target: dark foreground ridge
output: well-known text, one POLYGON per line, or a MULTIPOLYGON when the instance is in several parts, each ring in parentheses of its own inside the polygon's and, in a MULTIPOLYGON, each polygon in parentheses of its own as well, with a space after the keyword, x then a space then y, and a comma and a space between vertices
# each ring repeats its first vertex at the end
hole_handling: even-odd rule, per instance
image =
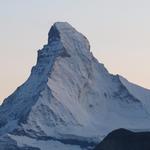
POLYGON ((124 129, 119 129, 112 132, 107 136, 104 139, 94 150, 150 150, 150 132, 137 132, 139 133, 132 132, 128 130, 124 129))

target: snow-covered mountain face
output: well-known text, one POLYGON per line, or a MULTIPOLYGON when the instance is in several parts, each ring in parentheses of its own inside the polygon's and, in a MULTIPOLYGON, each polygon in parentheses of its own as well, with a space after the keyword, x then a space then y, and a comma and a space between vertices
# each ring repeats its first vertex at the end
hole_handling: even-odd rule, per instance
POLYGON ((112 75, 105 69, 104 65, 100 63, 95 59, 90 51, 90 46, 88 41, 85 36, 84 36, 67 23, 63 22, 56 22, 49 31, 48 44, 43 47, 43 49, 38 51, 37 65, 32 68, 31 74, 27 81, 21 86, 11 95, 6 99, 0 107, 0 146, 4 149, 9 145, 16 149, 24 150, 26 148, 34 150, 60 150, 73 150, 90 149, 94 146, 111 131, 118 128, 126 128, 132 130, 149 130, 150 120, 150 91, 130 83, 125 79, 118 75, 112 75))

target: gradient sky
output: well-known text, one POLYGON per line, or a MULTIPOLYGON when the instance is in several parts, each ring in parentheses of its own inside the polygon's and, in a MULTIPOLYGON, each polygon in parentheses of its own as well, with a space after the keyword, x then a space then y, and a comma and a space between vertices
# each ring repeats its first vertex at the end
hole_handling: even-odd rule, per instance
POLYGON ((113 74, 120 74, 131 81, 147 88, 150 88, 150 14, 150 0, 0 0, 0 72, 0 99, 1 101, 8 96, 21 84, 26 80, 30 73, 31 68, 36 62, 37 50, 47 43, 47 34, 52 24, 57 21, 66 21, 73 25, 78 30, 84 34, 89 39, 91 46, 91 50, 99 61, 105 64, 106 68, 113 74))

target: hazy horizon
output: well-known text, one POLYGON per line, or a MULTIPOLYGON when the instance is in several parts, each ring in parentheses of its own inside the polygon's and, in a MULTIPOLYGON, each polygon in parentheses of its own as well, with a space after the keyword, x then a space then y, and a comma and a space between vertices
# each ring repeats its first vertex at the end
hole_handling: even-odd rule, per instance
POLYGON ((87 37, 91 46, 91 50, 96 58, 102 63, 103 63, 110 73, 122 75, 130 81, 146 88, 150 89, 150 69, 148 69, 150 64, 150 41, 149 43, 150 35, 150 23, 149 19, 150 13, 150 2, 147 0, 129 0, 125 1, 121 0, 92 0, 94 1, 86 0, 79 0, 73 1, 65 0, 59 1, 45 0, 44 2, 41 0, 31 0, 31 2, 15 0, 11 1, 5 0, 7 1, 0 0, 1 3, 0 8, 0 17, 1 21, 0 28, 0 38, 1 42, 0 47, 0 66, 1 70, 0 79, 0 102, 9 95, 28 78, 32 67, 36 63, 37 55, 37 50, 42 48, 43 45, 47 43, 48 31, 53 23, 59 21, 66 21, 87 37))

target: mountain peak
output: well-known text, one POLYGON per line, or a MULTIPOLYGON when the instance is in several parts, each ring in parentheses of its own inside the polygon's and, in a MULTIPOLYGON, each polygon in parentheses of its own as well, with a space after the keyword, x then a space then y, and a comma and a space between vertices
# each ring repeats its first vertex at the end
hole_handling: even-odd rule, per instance
POLYGON ((74 30, 76 30, 67 22, 56 22, 52 25, 54 26, 59 30, 69 29, 74 30))
POLYGON ((65 49, 72 50, 70 51, 75 51, 79 49, 83 51, 82 52, 86 55, 88 54, 89 56, 90 46, 88 39, 84 36, 84 35, 80 33, 68 23, 66 22, 57 22, 55 23, 54 23, 50 30, 48 34, 48 45, 52 45, 50 44, 56 42, 61 42, 61 43, 65 49))
POLYGON ((145 90, 140 88, 134 87, 127 83, 121 81, 118 76, 114 76, 109 73, 102 64, 97 61, 91 53, 89 43, 86 37, 66 22, 56 22, 51 28, 49 33, 48 42, 42 49, 38 51, 38 55, 37 64, 32 69, 31 74, 26 82, 4 101, 0 108, 0 146, 2 150, 8 149, 8 145, 11 145, 10 149, 14 149, 12 146, 21 145, 24 148, 19 150, 28 149, 34 147, 39 150, 46 150, 45 146, 46 144, 48 150, 50 146, 53 150, 63 149, 74 149, 78 150, 89 149, 94 145, 109 132, 117 128, 138 129, 148 129, 150 122, 149 112, 150 108, 149 101, 149 91, 145 92, 145 90), (142 94, 144 96, 139 96, 135 90, 142 94), (145 97, 146 94, 147 100, 145 97))
POLYGON ((49 32, 48 37, 48 43, 52 43, 50 42, 54 40, 59 40, 62 33, 63 34, 68 33, 69 35, 69 32, 75 32, 76 31, 69 23, 65 22, 57 22, 53 24, 49 32))

